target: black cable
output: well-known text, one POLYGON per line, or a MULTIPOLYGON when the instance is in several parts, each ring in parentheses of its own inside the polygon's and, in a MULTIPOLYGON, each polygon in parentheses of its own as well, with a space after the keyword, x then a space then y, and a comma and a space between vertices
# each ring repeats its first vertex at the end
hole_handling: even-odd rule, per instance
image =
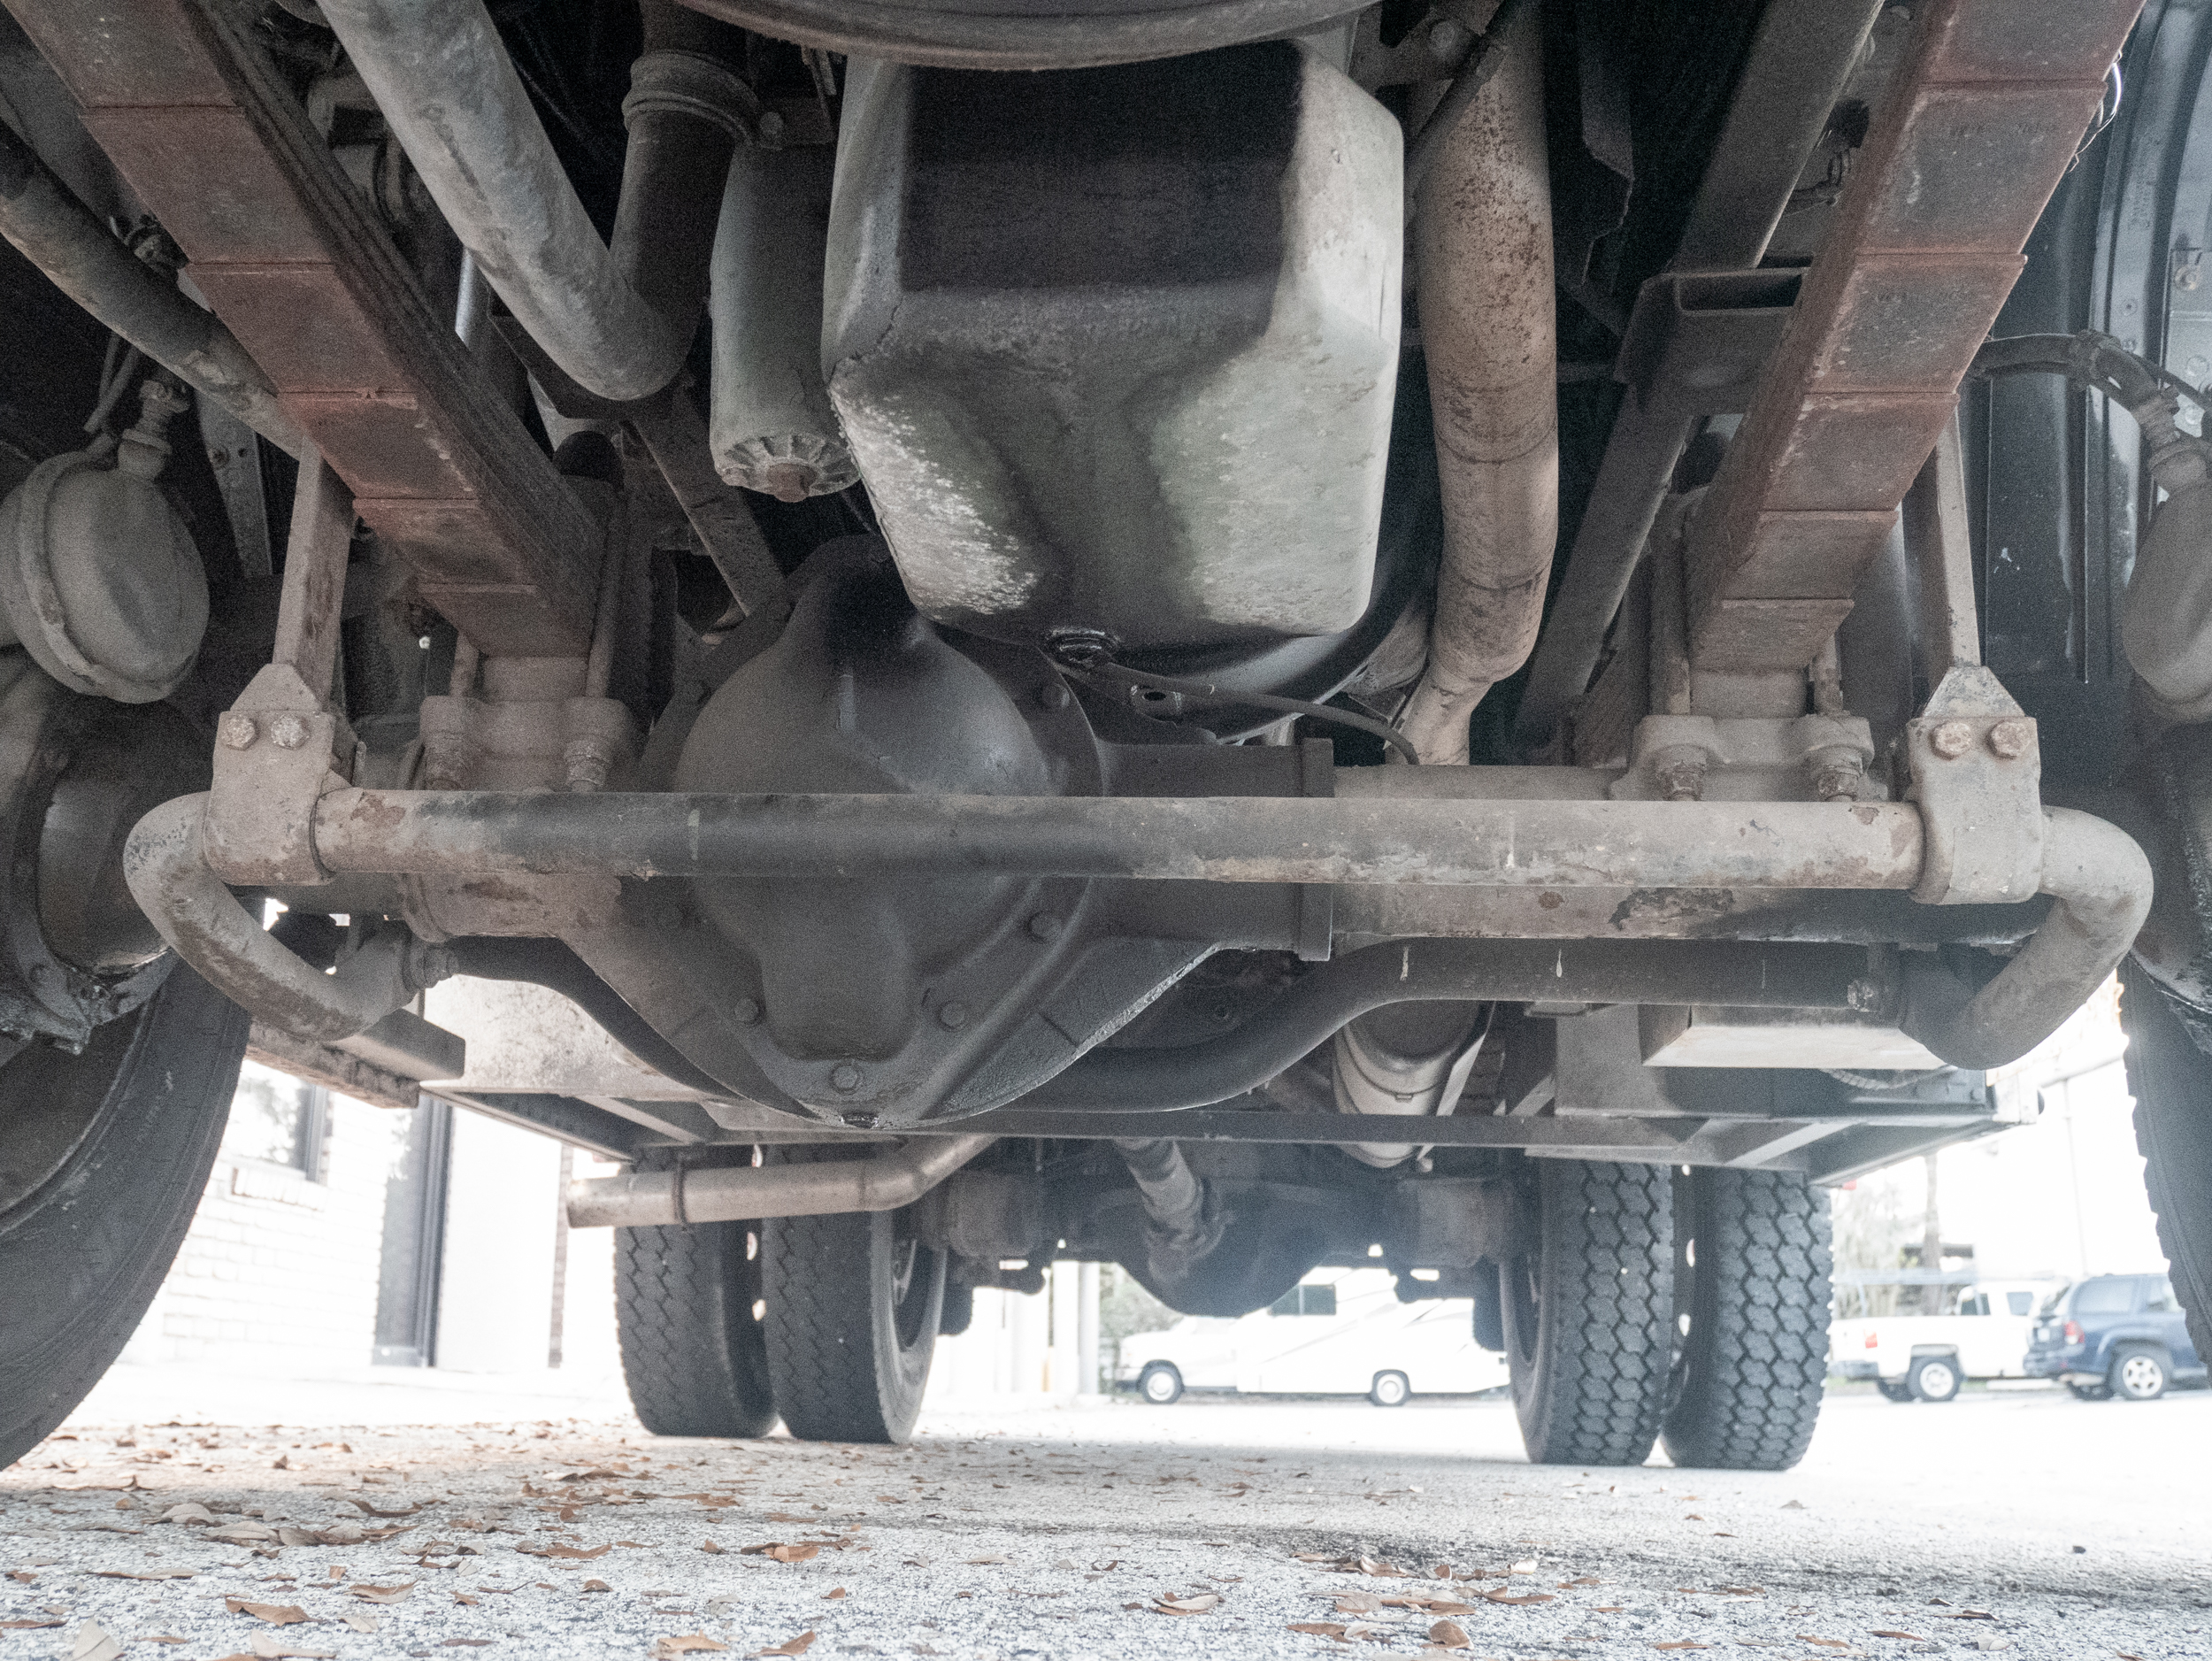
POLYGON ((1087 640, 1058 642, 1055 647, 1064 667, 1079 677, 1133 690, 1154 690, 1174 694, 1196 702, 1257 707, 1342 726, 1377 736, 1401 752, 1407 762, 1418 765, 1418 755, 1409 740, 1380 720, 1315 703, 1223 688, 1206 681, 1153 674, 1114 663, 1097 649, 1097 642, 1087 640))

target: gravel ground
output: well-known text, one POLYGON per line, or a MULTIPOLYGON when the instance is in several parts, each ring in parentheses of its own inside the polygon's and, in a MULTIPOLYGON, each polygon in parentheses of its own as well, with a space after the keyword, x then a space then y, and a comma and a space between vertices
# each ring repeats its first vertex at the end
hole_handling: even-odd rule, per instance
POLYGON ((1949 1407, 1906 1406, 1839 1393, 1805 1465, 1784 1475, 1527 1466, 1503 1402, 1424 1402, 1394 1412, 1331 1401, 936 1410, 910 1449, 657 1440, 618 1422, 72 1426, 0 1479, 0 1657, 438 1657, 928 1654, 960 1657, 1434 1656, 1609 1657, 1705 1648, 1767 1649, 1800 1657, 2010 1650, 2023 1657, 2212 1657, 2212 1393, 2189 1392, 2151 1405, 2082 1404, 2051 1393, 1972 1393, 1949 1407))

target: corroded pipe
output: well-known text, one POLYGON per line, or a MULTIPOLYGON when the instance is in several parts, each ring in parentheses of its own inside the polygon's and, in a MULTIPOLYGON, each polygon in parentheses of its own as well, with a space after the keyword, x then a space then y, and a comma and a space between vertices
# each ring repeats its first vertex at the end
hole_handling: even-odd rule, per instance
POLYGON ((1417 184, 1414 227, 1418 311, 1430 385, 1446 531, 1427 668, 1400 721, 1425 763, 1466 762, 1470 716, 1485 694, 1524 663, 1536 641, 1556 536, 1558 493, 1553 246, 1543 103, 1543 59, 1540 8, 1517 8, 1502 27, 1495 73, 1464 105, 1448 97, 1438 118, 1454 125, 1419 142, 1428 161, 1417 184))

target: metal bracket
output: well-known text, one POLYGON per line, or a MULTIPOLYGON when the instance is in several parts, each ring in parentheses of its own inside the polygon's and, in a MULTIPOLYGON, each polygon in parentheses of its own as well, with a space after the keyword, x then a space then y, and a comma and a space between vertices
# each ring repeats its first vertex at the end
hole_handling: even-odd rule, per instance
POLYGON ((232 885, 317 885, 329 879, 313 853, 313 806, 323 794, 350 784, 357 744, 349 727, 326 707, 335 665, 347 564, 355 515, 351 491, 312 450, 303 458, 288 544, 273 657, 220 720, 203 842, 210 869, 232 885))
POLYGON ((2039 793, 2039 750, 2036 726, 1987 668, 1974 665, 1955 666, 1945 675, 1919 716, 1906 725, 1904 742, 1912 782, 1910 796, 1922 810, 1924 859, 1912 897, 1923 904, 2020 903, 2038 894, 2043 877, 2045 821, 2039 793))
POLYGON ((1632 386, 1644 410, 1678 415, 1743 412, 1790 316, 1804 274, 1798 271, 1733 270, 1664 273, 1647 281, 1640 288, 1617 362, 1616 378, 1632 386))

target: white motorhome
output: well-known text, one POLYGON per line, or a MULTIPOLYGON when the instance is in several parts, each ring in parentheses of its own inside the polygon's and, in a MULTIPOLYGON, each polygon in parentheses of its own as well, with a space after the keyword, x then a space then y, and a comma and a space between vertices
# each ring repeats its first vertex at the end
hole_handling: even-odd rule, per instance
POLYGON ((1389 1273, 1364 1269, 1317 1271, 1268 1308, 1235 1319, 1186 1317, 1170 1329, 1130 1336, 1120 1342, 1115 1380, 1153 1404, 1170 1404, 1187 1391, 1262 1394, 1362 1395, 1379 1406, 1401 1406, 1414 1395, 1472 1394, 1508 1384, 1505 1357, 1475 1344, 1471 1302, 1458 1298, 1400 1302, 1389 1273))

